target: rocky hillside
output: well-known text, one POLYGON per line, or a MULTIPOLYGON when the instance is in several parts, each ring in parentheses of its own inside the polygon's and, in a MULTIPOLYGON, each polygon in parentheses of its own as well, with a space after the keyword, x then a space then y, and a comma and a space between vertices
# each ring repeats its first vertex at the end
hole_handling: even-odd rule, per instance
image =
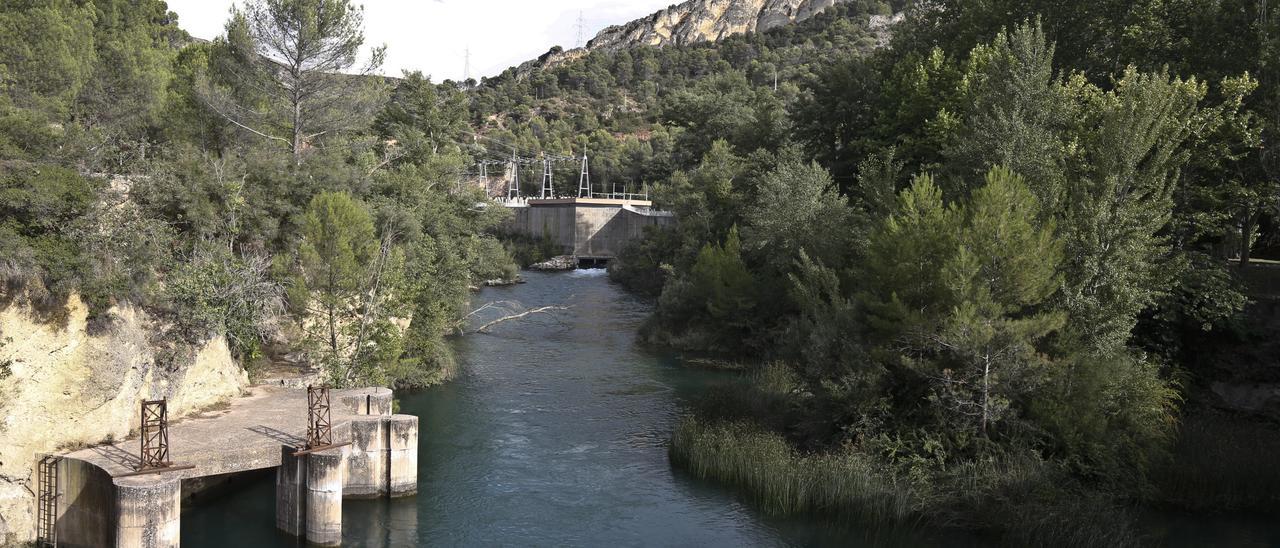
POLYGON ((145 399, 168 398, 170 419, 174 421, 238 395, 248 384, 247 374, 232 357, 224 339, 220 336, 197 348, 186 348, 181 357, 163 355, 173 349, 156 341, 156 320, 139 308, 129 306, 112 308, 111 314, 115 321, 107 331, 90 329, 87 306, 75 295, 68 301, 65 322, 51 322, 27 307, 11 304, 0 308, 0 441, 0 547, 32 540, 35 530, 35 461, 38 453, 56 452, 125 437, 139 425, 139 402, 145 399))
POLYGON ((807 19, 835 5, 850 0, 689 0, 641 19, 623 25, 608 27, 587 44, 587 50, 613 50, 637 46, 685 45, 718 40, 737 34, 765 31, 807 19))

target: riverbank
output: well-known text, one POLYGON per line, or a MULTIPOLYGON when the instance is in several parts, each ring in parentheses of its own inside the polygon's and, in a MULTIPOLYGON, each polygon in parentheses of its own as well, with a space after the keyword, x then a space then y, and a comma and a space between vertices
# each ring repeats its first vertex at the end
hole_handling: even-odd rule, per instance
MULTIPOLYGON (((420 416, 419 496, 401 501, 344 501, 344 545, 379 547, 452 545, 623 546, 933 546, 965 548, 981 545, 970 538, 921 527, 880 535, 868 528, 842 526, 817 516, 772 516, 740 500, 734 492, 671 467, 667 449, 681 411, 706 392, 734 379, 722 372, 687 368, 678 360, 636 345, 636 330, 653 308, 610 283, 599 269, 552 274, 525 272, 526 285, 484 289, 473 297, 472 308, 494 301, 516 301, 528 308, 566 306, 568 311, 500 324, 486 334, 472 334, 450 340, 460 367, 455 381, 417 392, 400 394, 400 412, 420 416)), ((261 516, 273 502, 274 485, 268 480, 219 497, 195 502, 183 511, 183 548, 280 545, 272 523, 261 516)))
POLYGON ((788 435, 787 407, 800 388, 782 365, 757 367, 690 408, 673 433, 670 451, 672 463, 697 477, 736 489, 748 502, 773 515, 821 515, 837 523, 888 531, 923 527, 971 531, 1005 544, 1048 546, 1107 546, 1182 545, 1172 531, 1188 533, 1200 542, 1221 542, 1224 538, 1251 539, 1263 545, 1280 540, 1280 530, 1268 519, 1280 509, 1280 473, 1274 466, 1274 455, 1280 452, 1280 433, 1270 424, 1231 418, 1204 409, 1186 417, 1170 458, 1156 470, 1146 492, 1129 491, 1123 486, 1088 482, 1067 465, 1046 460, 1034 451, 1007 452, 956 464, 896 461, 883 440, 865 440, 834 448, 801 449, 788 435), (1236 520, 1230 529, 1215 528, 1225 518, 1236 520))

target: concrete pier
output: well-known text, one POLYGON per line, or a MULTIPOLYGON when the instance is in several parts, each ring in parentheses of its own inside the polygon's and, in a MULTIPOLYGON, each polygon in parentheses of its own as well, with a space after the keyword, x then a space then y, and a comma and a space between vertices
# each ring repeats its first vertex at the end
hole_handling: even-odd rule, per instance
POLYGON ((346 465, 347 446, 309 454, 305 456, 307 472, 306 521, 305 528, 307 541, 312 544, 323 546, 336 546, 342 543, 342 509, 343 487, 346 465))
POLYGON ((351 422, 352 442, 347 469, 347 476, 344 495, 351 498, 377 498, 388 494, 387 478, 389 461, 388 421, 383 417, 376 417, 369 419, 356 419, 351 422))
POLYGON ((417 493, 418 445, 418 417, 407 415, 394 415, 388 419, 389 462, 388 487, 390 496, 395 497, 411 496, 417 493))
POLYGON ((180 544, 181 480, 177 478, 163 478, 158 481, 154 478, 131 477, 115 479, 117 524, 116 529, 116 546, 140 548, 177 548, 180 544))
POLYGON ((300 537, 305 535, 306 505, 306 457, 294 457, 295 448, 284 445, 281 449, 281 464, 276 471, 276 522, 277 528, 291 535, 300 537))
POLYGON ((146 475, 131 475, 139 463, 137 440, 90 448, 63 455, 57 465, 57 532, 60 547, 179 547, 181 532, 182 480, 275 468, 277 493, 276 522, 279 529, 317 545, 334 546, 342 542, 342 498, 351 497, 407 496, 416 493, 418 421, 414 416, 392 414, 393 392, 384 388, 335 391, 331 396, 333 442, 348 445, 295 457, 306 436, 307 403, 305 390, 259 386, 251 396, 233 402, 229 409, 210 416, 184 420, 169 425, 171 460, 184 467, 146 475))

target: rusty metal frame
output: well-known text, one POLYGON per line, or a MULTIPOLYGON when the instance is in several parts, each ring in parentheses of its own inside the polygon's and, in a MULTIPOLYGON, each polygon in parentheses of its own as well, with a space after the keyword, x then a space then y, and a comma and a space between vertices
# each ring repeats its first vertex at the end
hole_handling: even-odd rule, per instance
POLYGON ((140 443, 141 447, 139 467, 135 471, 116 475, 113 477, 125 477, 157 473, 192 469, 195 465, 175 465, 170 459, 167 412, 167 399, 142 401, 141 409, 140 443))
POLYGON ((294 456, 298 457, 321 451, 350 445, 351 442, 333 443, 330 398, 330 389, 325 386, 308 386, 307 390, 308 400, 308 425, 306 446, 294 452, 294 456))
POLYGON ((308 419, 307 442, 305 449, 314 449, 320 447, 333 445, 331 420, 330 389, 324 386, 308 386, 307 392, 308 396, 308 419))
POLYGON ((167 468, 173 464, 170 460, 167 413, 167 399, 143 401, 141 407, 141 461, 140 470, 167 468))

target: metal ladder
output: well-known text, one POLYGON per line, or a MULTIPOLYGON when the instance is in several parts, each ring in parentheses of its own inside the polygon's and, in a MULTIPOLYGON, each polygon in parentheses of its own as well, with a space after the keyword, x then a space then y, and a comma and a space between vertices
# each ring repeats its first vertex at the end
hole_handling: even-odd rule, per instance
POLYGON ((61 457, 50 455, 46 455, 39 461, 37 471, 38 492, 37 525, 37 545, 41 547, 57 547, 57 526, 59 490, 58 473, 58 467, 61 457))

